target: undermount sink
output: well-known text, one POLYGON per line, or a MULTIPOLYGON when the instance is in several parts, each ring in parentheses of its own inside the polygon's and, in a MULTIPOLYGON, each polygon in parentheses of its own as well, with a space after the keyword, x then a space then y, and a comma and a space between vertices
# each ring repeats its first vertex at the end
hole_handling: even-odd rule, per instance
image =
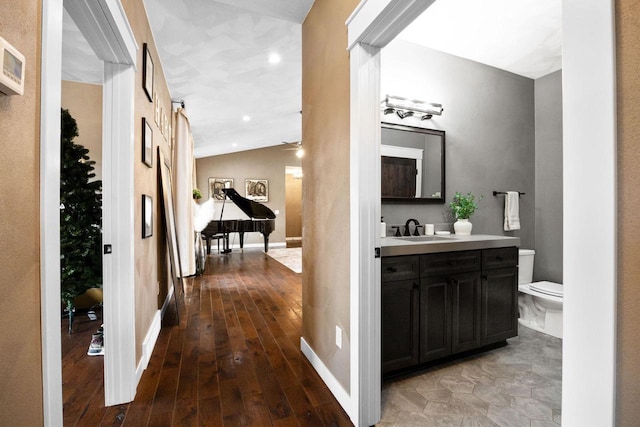
POLYGON ((433 235, 428 236, 411 236, 397 237, 393 237, 394 239, 406 241, 411 242, 420 242, 441 241, 455 239, 455 237, 451 236, 433 235))

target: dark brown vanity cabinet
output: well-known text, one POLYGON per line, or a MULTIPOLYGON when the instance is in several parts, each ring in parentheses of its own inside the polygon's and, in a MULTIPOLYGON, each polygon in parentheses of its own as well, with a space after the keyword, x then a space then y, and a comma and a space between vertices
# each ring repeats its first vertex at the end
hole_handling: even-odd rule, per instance
POLYGON ((499 342, 517 335, 518 297, 518 272, 517 268, 518 254, 517 248, 502 248, 483 251, 482 292, 482 323, 481 332, 483 345, 499 342))
POLYGON ((382 356, 383 372, 389 372, 417 365, 419 361, 419 339, 420 303, 419 256, 402 256, 382 259, 382 335, 383 339, 382 356))
POLYGON ((517 335, 517 247, 382 258, 382 328, 383 374, 418 366, 422 364, 498 342, 517 335))

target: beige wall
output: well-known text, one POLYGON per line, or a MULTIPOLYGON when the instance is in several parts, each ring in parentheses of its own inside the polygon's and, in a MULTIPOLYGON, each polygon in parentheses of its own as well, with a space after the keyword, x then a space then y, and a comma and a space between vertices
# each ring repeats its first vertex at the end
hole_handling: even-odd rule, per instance
POLYGON ((154 89, 157 93, 166 116, 171 118, 171 108, 170 97, 159 56, 157 52, 142 0, 121 0, 139 46, 137 59, 138 71, 136 76, 134 100, 135 106, 134 156, 135 192, 135 239, 134 246, 135 268, 136 330, 136 359, 140 360, 142 352, 142 343, 148 331, 154 316, 167 293, 168 279, 165 257, 164 225, 160 220, 159 210, 162 205, 158 184, 157 145, 168 155, 170 153, 168 138, 163 137, 154 119, 154 104, 148 100, 142 86, 143 43, 147 43, 154 61, 154 89), (152 168, 147 167, 141 160, 142 140, 141 133, 143 116, 151 124, 154 144, 154 164, 152 168), (141 232, 142 203, 141 198, 143 194, 152 196, 154 205, 153 237, 142 239, 141 232))
POLYGON ((616 0, 617 51, 618 143, 618 282, 617 349, 618 353, 617 378, 617 427, 637 426, 640 403, 640 216, 640 198, 637 193, 640 186, 640 104, 640 80, 637 75, 640 64, 640 3, 636 0, 616 0))
MULTIPOLYGON (((245 179, 267 179, 269 183, 269 201, 263 204, 273 211, 279 211, 276 217, 276 224, 274 232, 270 236, 270 243, 285 243, 286 216, 285 207, 285 166, 300 166, 300 159, 296 157, 294 150, 286 150, 283 145, 196 159, 197 184, 202 193, 205 200, 209 197, 208 178, 234 178, 234 187, 241 196, 245 197, 245 179)), ((246 215, 232 203, 226 202, 223 219, 247 219, 246 215)), ((260 233, 246 233, 245 238, 245 243, 256 243, 260 244, 264 241, 260 233)), ((222 202, 215 202, 215 209, 216 219, 220 216, 222 202)), ((237 237, 235 242, 239 243, 237 237)))
POLYGON ((68 109, 70 114, 77 122, 79 135, 74 140, 75 143, 83 146, 88 149, 91 160, 95 161, 95 179, 102 179, 102 85, 90 84, 63 80, 61 90, 61 104, 63 109, 68 109))
POLYGON ((0 426, 37 426, 43 423, 40 318, 39 200, 39 161, 40 31, 41 13, 40 2, 0 0, 0 35, 25 55, 26 70, 25 91, 24 96, 0 96, 0 226, 3 248, 0 252, 0 374, 0 426))
POLYGON ((302 109, 303 113, 302 132, 305 145, 303 195, 303 337, 346 390, 350 391, 350 313, 349 282, 350 274, 349 237, 349 160, 350 80, 345 21, 358 4, 358 0, 317 0, 303 23, 302 40, 302 109), (343 329, 343 347, 340 351, 335 344, 335 325, 343 329))

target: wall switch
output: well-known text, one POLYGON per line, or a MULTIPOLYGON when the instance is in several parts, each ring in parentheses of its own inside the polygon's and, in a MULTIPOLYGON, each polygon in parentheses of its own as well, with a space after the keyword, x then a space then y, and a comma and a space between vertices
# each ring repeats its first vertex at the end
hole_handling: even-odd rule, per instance
POLYGON ((342 330, 340 327, 336 325, 336 346, 340 349, 342 349, 342 330))

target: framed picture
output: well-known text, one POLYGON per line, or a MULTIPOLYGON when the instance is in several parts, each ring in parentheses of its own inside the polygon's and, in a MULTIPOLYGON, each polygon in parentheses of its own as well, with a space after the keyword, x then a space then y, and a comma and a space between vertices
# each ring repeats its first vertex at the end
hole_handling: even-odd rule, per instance
POLYGON ((154 73, 154 66, 153 62, 147 43, 143 43, 143 77, 142 81, 144 90, 149 101, 153 102, 154 73))
POLYGON ((142 195, 142 239, 147 238, 153 236, 153 204, 152 197, 148 195, 142 195))
POLYGON ((258 202, 268 202, 268 180, 264 179, 245 179, 245 197, 250 200, 258 202))
POLYGON ((222 190, 224 188, 233 188, 234 180, 229 178, 209 178, 209 198, 213 198, 215 200, 220 200, 220 201, 224 200, 225 196, 222 190))
POLYGON ((142 162, 146 164, 149 168, 153 167, 153 132, 151 127, 148 121, 143 116, 142 121, 142 162))

